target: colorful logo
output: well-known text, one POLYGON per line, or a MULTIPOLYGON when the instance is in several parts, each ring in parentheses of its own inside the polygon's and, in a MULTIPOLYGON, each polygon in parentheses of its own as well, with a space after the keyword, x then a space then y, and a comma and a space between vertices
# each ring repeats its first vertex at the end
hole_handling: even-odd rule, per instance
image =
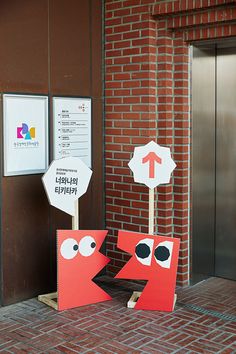
POLYGON ((30 140, 34 138, 35 138, 35 127, 32 127, 29 129, 28 125, 24 123, 22 123, 22 127, 17 127, 17 139, 21 139, 30 140))

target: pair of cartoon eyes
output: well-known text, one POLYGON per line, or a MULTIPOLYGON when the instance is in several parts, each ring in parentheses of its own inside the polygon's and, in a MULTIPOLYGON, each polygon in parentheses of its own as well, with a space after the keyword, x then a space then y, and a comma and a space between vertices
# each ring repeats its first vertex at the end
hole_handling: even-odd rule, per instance
POLYGON ((93 237, 91 236, 84 236, 79 242, 79 243, 74 239, 73 238, 69 238, 63 241, 60 248, 60 252, 63 258, 68 259, 66 260, 73 259, 78 253, 81 255, 85 257, 91 256, 95 251, 96 247, 96 243, 93 237))
MULTIPOLYGON (((170 268, 171 259, 173 248, 173 242, 169 241, 165 241, 158 244, 154 251, 154 257, 156 261, 161 267, 166 268, 170 268)), ((153 250, 154 244, 154 240, 152 239, 147 238, 142 240, 136 245, 135 252, 135 254, 138 261, 144 265, 150 266, 151 264, 153 250)))

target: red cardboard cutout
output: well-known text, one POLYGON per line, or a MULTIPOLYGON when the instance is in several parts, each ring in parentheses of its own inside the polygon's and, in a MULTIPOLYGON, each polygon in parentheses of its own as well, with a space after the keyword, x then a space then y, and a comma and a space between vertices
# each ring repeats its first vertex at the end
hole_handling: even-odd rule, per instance
POLYGON ((117 246, 121 249, 133 255, 132 257, 116 276, 116 278, 148 280, 147 284, 142 293, 135 306, 135 309, 169 311, 173 311, 175 290, 179 248, 180 240, 175 238, 160 236, 156 236, 124 231, 119 231, 118 236, 118 242, 117 246))
POLYGON ((110 296, 92 281, 94 277, 109 261, 109 259, 99 252, 99 250, 107 234, 107 231, 99 230, 59 230, 57 234, 57 241, 58 245, 57 249, 58 259, 58 310, 62 310, 76 307, 103 301, 110 300, 110 296))

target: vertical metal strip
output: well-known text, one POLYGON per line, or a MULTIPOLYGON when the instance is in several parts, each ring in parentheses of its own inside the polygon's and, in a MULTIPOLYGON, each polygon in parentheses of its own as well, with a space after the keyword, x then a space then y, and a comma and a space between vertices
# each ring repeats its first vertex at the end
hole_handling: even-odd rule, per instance
POLYGON ((2 137, 0 147, 0 306, 2 306, 3 302, 3 247, 2 222, 2 191, 3 161, 3 98, 2 93, 1 91, 0 98, 0 132, 2 137))
POLYGON ((215 276, 216 268, 216 197, 217 199, 216 193, 217 173, 217 45, 215 45, 215 76, 214 80, 215 98, 215 128, 214 126, 215 132, 215 168, 214 185, 215 189, 214 206, 214 242, 213 240, 214 246, 213 244, 214 250, 214 261, 213 259, 214 265, 214 274, 215 276))

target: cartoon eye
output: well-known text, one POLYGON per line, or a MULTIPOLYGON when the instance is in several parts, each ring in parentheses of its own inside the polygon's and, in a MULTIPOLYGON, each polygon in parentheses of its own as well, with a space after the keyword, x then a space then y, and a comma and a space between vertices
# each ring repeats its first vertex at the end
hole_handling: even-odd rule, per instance
POLYGON ((161 267, 166 268, 170 268, 171 259, 172 255, 173 247, 173 242, 169 241, 165 241, 160 243, 159 243, 154 252, 154 256, 156 261, 161 267))
POLYGON ((93 237, 89 236, 85 236, 80 240, 79 245, 79 251, 81 255, 86 257, 91 256, 94 252, 96 247, 96 243, 93 237))
POLYGON ((154 240, 147 238, 140 241, 139 242, 136 246, 135 251, 136 259, 137 257, 138 261, 144 265, 148 265, 148 267, 151 263, 152 254, 153 248, 154 240))
POLYGON ((61 245, 60 250, 62 257, 66 259, 72 259, 77 255, 79 247, 77 242, 76 240, 72 238, 67 238, 69 239, 64 240, 61 245))

